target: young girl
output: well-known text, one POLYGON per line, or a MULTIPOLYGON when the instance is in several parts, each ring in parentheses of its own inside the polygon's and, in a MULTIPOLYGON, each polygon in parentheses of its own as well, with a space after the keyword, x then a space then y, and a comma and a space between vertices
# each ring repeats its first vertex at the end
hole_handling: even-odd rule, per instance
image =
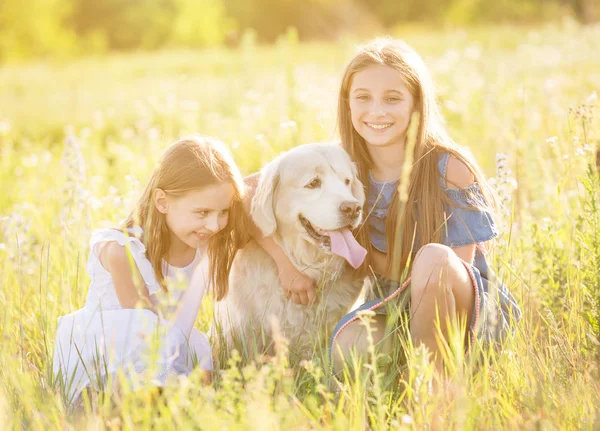
POLYGON ((212 353, 207 338, 193 327, 203 297, 208 287, 212 287, 216 300, 223 298, 228 290, 228 276, 236 250, 244 244, 246 231, 243 204, 243 181, 240 173, 223 144, 208 138, 192 136, 175 143, 166 151, 150 179, 136 207, 120 229, 100 229, 92 234, 87 269, 91 282, 85 305, 81 310, 59 318, 53 369, 70 402, 76 400, 86 386, 98 389, 121 370, 128 377, 150 370, 156 373, 152 376, 161 384, 169 374, 188 374, 196 361, 202 369, 212 370, 212 353), (188 286, 183 292, 169 291, 167 280, 177 279, 188 286), (158 360, 150 361, 153 343, 159 346, 158 360), (171 307, 162 305, 161 295, 170 296, 171 307), (170 321, 164 318, 164 313, 172 315, 170 321))
MULTIPOLYGON (((375 287, 368 296, 369 301, 342 319, 333 333, 330 350, 335 371, 340 371, 353 350, 360 354, 368 350, 366 331, 356 314, 360 310, 373 310, 376 314, 372 324, 374 341, 378 343, 384 339, 388 306, 392 302, 408 313, 411 338, 415 345, 424 344, 433 355, 437 369, 442 372, 443 364, 437 337, 437 321, 444 337, 448 337, 447 322, 466 317, 468 334, 485 341, 499 340, 507 328, 511 317, 520 318, 519 308, 506 286, 494 278, 486 262, 484 243, 496 237, 498 233, 493 217, 496 201, 479 168, 466 152, 454 143, 444 128, 436 102, 432 83, 425 65, 417 53, 403 42, 389 38, 379 38, 363 46, 347 66, 342 82, 338 102, 338 125, 343 146, 358 165, 360 180, 366 185, 368 198, 364 210, 366 220, 356 238, 369 251, 361 274, 375 273, 375 287), (406 186, 403 201, 399 199, 399 186, 406 186), (415 136, 411 143, 407 141, 409 125, 415 136), (402 272, 410 276, 401 284, 402 272)), ((313 295, 313 284, 292 266, 279 263, 282 280, 293 280, 288 289, 305 304, 313 295)), ((280 261, 282 257, 267 238, 260 243, 280 261)))

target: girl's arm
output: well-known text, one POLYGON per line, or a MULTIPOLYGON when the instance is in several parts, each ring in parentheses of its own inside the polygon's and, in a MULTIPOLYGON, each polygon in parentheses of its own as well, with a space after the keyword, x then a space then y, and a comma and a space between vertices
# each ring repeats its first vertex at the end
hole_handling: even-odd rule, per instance
MULTIPOLYGON (((473 175, 470 171, 467 166, 453 156, 451 156, 448 160, 446 175, 446 182, 451 186, 463 189, 473 184, 475 179, 473 175)), ((476 244, 472 244, 465 246, 452 248, 459 258, 469 263, 472 263, 475 256, 476 244)))
POLYGON ((209 276, 208 254, 204 253, 202 258, 191 277, 189 285, 179 301, 178 307, 173 322, 184 334, 188 338, 198 314, 203 298, 207 290, 209 283, 209 276))
MULTIPOLYGON (((294 303, 306 305, 313 303, 316 299, 316 287, 313 281, 308 276, 297 270, 283 251, 275 242, 272 237, 265 237, 249 216, 250 220, 250 234, 255 240, 273 259, 278 267, 280 279, 284 290, 294 303)), ((246 190, 247 191, 244 202, 245 208, 250 215, 251 203, 258 183, 259 173, 255 173, 245 178, 246 190)))
MULTIPOLYGON (((149 296, 148 291, 136 266, 131 266, 125 247, 113 241, 105 245, 98 255, 102 265, 111 275, 120 305, 125 309, 133 309, 140 305, 144 308, 156 312, 149 296), (134 269, 136 272, 138 283, 134 283, 134 269)), ((208 285, 208 257, 205 253, 193 275, 189 285, 183 294, 179 302, 178 308, 172 322, 188 337, 192 329, 208 285)))
POLYGON ((111 241, 106 244, 99 253, 99 259, 102 266, 110 273, 120 305, 126 309, 133 309, 140 305, 145 308, 155 311, 142 277, 134 264, 133 269, 126 248, 115 241, 111 241), (133 271, 136 271, 135 278, 133 271))

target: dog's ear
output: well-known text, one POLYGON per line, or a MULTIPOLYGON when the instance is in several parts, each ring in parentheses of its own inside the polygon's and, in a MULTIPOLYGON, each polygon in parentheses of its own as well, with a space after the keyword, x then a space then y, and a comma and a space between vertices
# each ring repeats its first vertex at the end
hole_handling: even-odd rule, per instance
POLYGON ((364 186, 358 177, 358 170, 356 164, 352 162, 352 167, 353 179, 351 188, 353 196, 359 201, 362 206, 365 201, 365 190, 364 186))
POLYGON ((273 197, 275 190, 279 183, 279 168, 281 156, 279 156, 261 170, 258 184, 251 205, 251 216, 256 226, 260 229, 264 236, 271 236, 275 231, 277 227, 277 223, 275 215, 273 197))

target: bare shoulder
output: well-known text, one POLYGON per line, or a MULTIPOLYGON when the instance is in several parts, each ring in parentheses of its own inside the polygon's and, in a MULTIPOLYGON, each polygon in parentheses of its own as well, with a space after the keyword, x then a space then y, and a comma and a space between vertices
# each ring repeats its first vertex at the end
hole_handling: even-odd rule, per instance
POLYGON ((455 157, 451 155, 448 160, 446 175, 446 180, 448 187, 461 188, 465 188, 474 183, 475 179, 472 173, 466 165, 455 157))
POLYGON ((110 241, 105 244, 99 253, 99 259, 101 264, 110 274, 118 300, 122 308, 128 309, 133 308, 141 304, 143 308, 148 308, 152 309, 152 305, 149 301, 148 291, 143 279, 139 271, 135 265, 130 265, 130 258, 127 250, 125 246, 121 245, 116 241, 110 241))
POLYGON ((126 249, 116 241, 110 241, 104 245, 99 254, 99 258, 100 262, 105 269, 110 272, 124 270, 125 268, 129 269, 129 260, 126 249))

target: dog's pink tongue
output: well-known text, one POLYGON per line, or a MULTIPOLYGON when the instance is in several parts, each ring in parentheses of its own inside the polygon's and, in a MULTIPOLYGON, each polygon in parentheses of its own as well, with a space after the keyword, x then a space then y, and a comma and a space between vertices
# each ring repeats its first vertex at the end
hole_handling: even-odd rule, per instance
POLYGON ((356 240, 351 232, 348 228, 344 228, 338 231, 332 231, 328 232, 331 242, 331 248, 332 252, 346 259, 349 264, 356 268, 362 264, 367 253, 366 249, 361 246, 356 240))

